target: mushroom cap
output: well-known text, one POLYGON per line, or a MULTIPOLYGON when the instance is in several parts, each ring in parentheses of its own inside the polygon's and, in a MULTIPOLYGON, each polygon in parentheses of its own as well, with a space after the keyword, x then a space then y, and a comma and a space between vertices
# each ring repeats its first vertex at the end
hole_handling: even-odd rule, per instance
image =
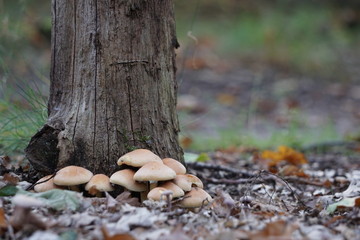
POLYGON ((35 192, 43 192, 54 189, 61 189, 61 187, 54 184, 54 178, 52 176, 54 175, 48 175, 46 176, 41 178, 37 181, 35 186, 34 187, 35 192), (39 183, 39 182, 43 182, 44 183, 39 183), (37 184, 38 183, 40 184, 37 184))
POLYGON ((200 188, 196 187, 194 188, 192 188, 192 190, 184 195, 184 199, 179 202, 180 206, 186 208, 194 208, 202 206, 203 204, 205 205, 212 201, 212 198, 207 192, 200 188))
POLYGON ((172 191, 173 193, 173 197, 175 198, 180 197, 185 195, 185 193, 181 188, 171 181, 167 181, 167 182, 161 184, 158 186, 172 191))
POLYGON ((178 161, 172 158, 165 158, 161 161, 163 161, 163 163, 172 169, 177 173, 175 174, 186 174, 186 170, 185 166, 178 161))
POLYGON ((195 175, 189 174, 184 174, 182 175, 176 175, 175 180, 174 178, 174 183, 177 185, 185 191, 191 191, 192 186, 195 185, 196 187, 203 188, 203 184, 201 180, 197 177, 195 175))
POLYGON ((90 194, 98 192, 106 192, 113 191, 113 188, 110 183, 109 177, 103 174, 95 174, 85 186, 85 190, 87 190, 90 194))
POLYGON ((159 201, 166 198, 162 197, 164 193, 171 193, 170 196, 170 200, 172 200, 173 196, 173 192, 171 190, 161 187, 155 187, 148 193, 147 198, 155 201, 159 201))
POLYGON ((136 149, 136 150, 129 152, 122 156, 118 159, 117 164, 120 165, 124 164, 135 167, 140 167, 144 165, 149 162, 153 161, 157 161, 158 162, 162 161, 161 158, 149 150, 145 149, 136 149))
POLYGON ((110 178, 110 182, 114 184, 120 185, 131 191, 138 192, 142 192, 147 190, 147 185, 143 183, 136 182, 134 179, 134 177, 135 171, 130 169, 126 169, 115 172, 110 178))
POLYGON ((59 170, 56 174, 53 181, 56 185, 65 186, 71 186, 78 185, 86 183, 90 180, 93 175, 94 174, 90 171, 84 168, 77 166, 68 166, 59 170))
POLYGON ((158 162, 152 162, 147 163, 143 166, 136 172, 134 176, 134 180, 142 182, 149 181, 164 181, 173 179, 177 176, 176 175, 175 171, 170 168, 162 163, 162 161, 158 162))

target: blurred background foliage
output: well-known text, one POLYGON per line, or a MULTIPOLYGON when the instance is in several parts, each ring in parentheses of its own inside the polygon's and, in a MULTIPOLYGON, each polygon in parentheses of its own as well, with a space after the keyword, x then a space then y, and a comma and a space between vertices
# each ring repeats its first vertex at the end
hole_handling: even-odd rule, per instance
MULTIPOLYGON (((354 81, 351 65, 356 65, 360 52, 360 1, 356 0, 241 0, 197 0, 191 1, 175 0, 177 33, 181 47, 179 51, 179 71, 182 72, 185 64, 181 59, 192 54, 200 45, 211 50, 208 58, 226 59, 250 66, 261 64, 273 66, 283 71, 317 76, 338 81, 354 81)), ((50 58, 51 16, 50 0, 0 0, 0 149, 0 153, 8 151, 21 153, 29 139, 44 122, 46 118, 46 100, 48 95, 50 58)), ((231 127, 222 133, 232 144, 240 139, 233 139, 231 127)), ((217 148, 217 143, 211 146, 207 143, 207 148, 217 148)), ((194 148, 203 149, 195 144, 194 148)), ((221 148, 226 143, 221 141, 221 148)), ((247 139, 241 141, 252 141, 247 139)))

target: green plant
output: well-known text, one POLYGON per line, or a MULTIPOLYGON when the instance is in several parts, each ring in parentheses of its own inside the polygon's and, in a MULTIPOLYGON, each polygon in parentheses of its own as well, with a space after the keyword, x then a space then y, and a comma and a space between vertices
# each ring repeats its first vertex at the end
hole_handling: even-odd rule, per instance
POLYGON ((266 133, 260 133, 248 128, 243 124, 245 117, 242 115, 239 117, 240 121, 236 123, 232 124, 230 128, 223 129, 219 130, 217 136, 212 137, 206 136, 203 134, 194 132, 191 136, 193 142, 189 148, 194 151, 212 151, 216 149, 225 148, 232 146, 242 146, 255 147, 261 149, 269 149, 280 145, 284 145, 295 148, 300 148, 312 144, 332 140, 340 140, 341 138, 335 129, 334 124, 330 121, 320 127, 312 128, 304 126, 303 119, 303 113, 296 111, 290 113, 288 126, 281 128, 273 126, 268 122, 266 126, 266 133))
POLYGON ((47 117, 46 98, 41 95, 38 91, 30 88, 26 89, 20 88, 20 95, 22 97, 13 99, 9 97, 10 94, 8 89, 7 96, 0 100, 0 155, 4 154, 9 155, 19 153, 23 153, 23 151, 30 139, 45 122, 47 117))

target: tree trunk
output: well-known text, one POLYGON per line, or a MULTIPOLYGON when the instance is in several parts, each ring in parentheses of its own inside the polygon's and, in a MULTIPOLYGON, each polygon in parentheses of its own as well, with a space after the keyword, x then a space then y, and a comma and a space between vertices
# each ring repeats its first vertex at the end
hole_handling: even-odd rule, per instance
POLYGON ((50 98, 48 104, 48 120, 44 127, 32 138, 26 150, 27 157, 37 171, 48 172, 67 165, 77 165, 85 167, 94 172, 109 174, 115 170, 117 159, 123 154, 136 148, 148 148, 161 157, 171 157, 182 161, 182 151, 178 143, 179 126, 176 112, 175 49, 178 45, 175 33, 173 2, 169 0, 52 0, 52 46, 50 98))

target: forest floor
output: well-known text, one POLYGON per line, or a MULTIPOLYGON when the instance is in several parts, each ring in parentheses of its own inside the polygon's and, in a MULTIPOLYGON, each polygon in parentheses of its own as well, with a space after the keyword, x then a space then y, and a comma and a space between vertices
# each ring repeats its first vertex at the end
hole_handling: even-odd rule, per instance
MULTIPOLYGON (((356 141, 319 142, 308 147, 300 148, 302 153, 287 147, 274 151, 263 151, 234 140, 226 143, 226 147, 208 151, 205 156, 206 162, 187 162, 188 172, 197 176, 203 181, 205 190, 212 196, 213 201, 197 209, 185 209, 178 206, 179 200, 157 202, 146 201, 141 204, 127 192, 117 196, 89 197, 84 194, 60 190, 46 195, 38 195, 14 189, 14 185, 22 189, 31 189, 31 185, 37 180, 33 175, 29 176, 27 163, 21 161, 16 164, 7 157, 0 157, 1 180, 0 199, 0 232, 3 239, 113 239, 175 239, 179 240, 198 239, 360 239, 360 170, 360 144, 356 141)), ((270 69, 255 72, 238 68, 235 69, 215 69, 187 70, 179 75, 179 102, 180 120, 184 135, 196 142, 196 136, 201 134, 218 141, 219 132, 223 129, 229 129, 239 135, 245 130, 257 131, 259 137, 267 137, 270 132, 288 128, 292 121, 291 110, 300 111, 301 119, 296 118, 298 133, 306 129, 316 130, 331 120, 338 134, 355 133, 358 126, 360 97, 360 85, 325 81, 278 72, 270 69), (234 121, 245 121, 247 128, 235 126, 234 121)), ((283 142, 284 146, 295 142, 283 142)))
POLYGON ((287 154, 283 156, 284 161, 274 161, 264 158, 264 154, 253 149, 231 148, 209 154, 210 160, 205 163, 195 162, 187 164, 188 172, 197 176, 203 181, 205 190, 212 196, 213 201, 199 208, 193 209, 185 209, 178 206, 179 200, 156 202, 148 200, 140 204, 138 198, 132 198, 128 192, 116 196, 90 197, 79 193, 62 190, 51 190, 46 194, 26 192, 14 189, 11 185, 15 185, 19 188, 28 189, 34 181, 33 175, 29 177, 24 164, 22 168, 16 165, 9 164, 9 158, 1 157, 2 182, 1 195, 0 228, 2 239, 110 239, 114 240, 123 239, 293 239, 359 239, 360 209, 360 155, 354 153, 359 150, 359 144, 342 146, 347 154, 337 154, 338 149, 319 154, 311 152, 304 155, 289 149, 287 154))

